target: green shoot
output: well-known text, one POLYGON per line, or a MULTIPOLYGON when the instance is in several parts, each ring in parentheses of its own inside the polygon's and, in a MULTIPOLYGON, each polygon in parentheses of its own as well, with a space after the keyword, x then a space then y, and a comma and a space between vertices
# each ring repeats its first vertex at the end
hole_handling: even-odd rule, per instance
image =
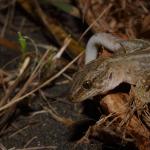
POLYGON ((25 38, 24 37, 21 32, 18 32, 18 40, 21 47, 21 51, 23 55, 24 54, 27 52, 27 43, 25 38))

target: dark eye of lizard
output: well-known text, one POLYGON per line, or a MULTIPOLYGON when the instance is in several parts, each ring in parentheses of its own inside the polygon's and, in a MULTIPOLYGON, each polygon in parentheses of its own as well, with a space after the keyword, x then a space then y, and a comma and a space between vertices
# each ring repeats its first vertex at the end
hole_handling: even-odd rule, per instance
POLYGON ((90 89, 92 86, 92 82, 89 80, 85 81, 84 81, 82 86, 83 86, 84 89, 90 89))

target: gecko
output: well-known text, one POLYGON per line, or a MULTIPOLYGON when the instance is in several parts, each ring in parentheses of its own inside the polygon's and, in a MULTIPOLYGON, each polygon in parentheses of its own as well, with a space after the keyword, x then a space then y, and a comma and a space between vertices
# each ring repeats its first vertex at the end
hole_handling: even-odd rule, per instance
POLYGON ((134 86, 135 88, 136 96, 140 98, 144 103, 150 102, 149 80, 150 78, 150 42, 146 40, 140 39, 123 40, 110 34, 106 33, 98 33, 92 36, 89 41, 87 45, 86 51, 96 51, 97 49, 96 45, 100 45, 106 47, 110 51, 114 53, 110 58, 106 58, 100 57, 95 60, 95 53, 90 60, 86 59, 86 65, 81 69, 74 74, 72 86, 70 92, 70 97, 71 101, 76 102, 81 102, 87 99, 97 95, 101 95, 105 94, 116 87, 120 84, 124 82, 134 86), (141 90, 138 89, 142 89, 142 93, 141 90))

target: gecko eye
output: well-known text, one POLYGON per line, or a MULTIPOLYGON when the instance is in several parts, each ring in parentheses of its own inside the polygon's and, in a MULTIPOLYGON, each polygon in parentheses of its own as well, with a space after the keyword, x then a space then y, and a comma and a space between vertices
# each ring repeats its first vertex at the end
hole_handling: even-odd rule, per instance
POLYGON ((84 81, 82 86, 83 86, 84 89, 90 89, 92 85, 91 81, 89 80, 85 81, 84 81))

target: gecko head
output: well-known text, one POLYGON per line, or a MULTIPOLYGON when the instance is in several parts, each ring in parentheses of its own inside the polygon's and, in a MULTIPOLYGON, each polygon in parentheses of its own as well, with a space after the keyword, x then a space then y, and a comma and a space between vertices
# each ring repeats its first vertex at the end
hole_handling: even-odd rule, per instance
POLYGON ((108 92, 110 90, 116 87, 120 82, 117 77, 119 76, 116 74, 116 70, 113 69, 110 64, 104 61, 97 65, 95 62, 92 62, 84 67, 83 69, 76 73, 75 74, 73 80, 73 84, 72 86, 70 95, 71 101, 76 102, 80 102, 85 100, 88 98, 95 96, 99 94, 104 94, 108 92))

